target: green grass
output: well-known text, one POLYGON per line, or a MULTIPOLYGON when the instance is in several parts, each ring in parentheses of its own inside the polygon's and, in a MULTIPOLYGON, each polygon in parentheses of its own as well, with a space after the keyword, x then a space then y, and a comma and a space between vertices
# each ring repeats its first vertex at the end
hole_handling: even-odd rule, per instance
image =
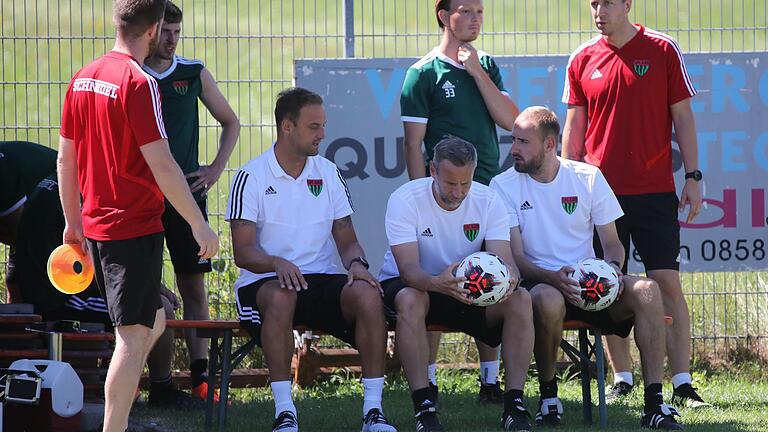
MULTIPOLYGON (((682 411, 683 421, 688 431, 768 431, 768 376, 761 368, 746 366, 730 372, 697 378, 700 392, 715 407, 682 411)), ((360 430, 362 387, 358 381, 347 377, 341 372, 330 380, 294 392, 301 429, 313 431, 341 431, 360 430)), ((475 372, 440 372, 438 376, 441 387, 441 420, 448 431, 498 431, 501 407, 480 405, 476 401, 477 384, 475 372)), ((234 391, 236 399, 229 411, 228 423, 230 431, 268 431, 275 411, 269 389, 243 389, 234 391)), ((384 398, 385 413, 400 431, 414 430, 411 400, 402 374, 388 378, 384 398)), ((151 419, 169 430, 186 431, 202 430, 203 414, 191 415, 187 412, 157 411, 138 404, 134 409, 133 418, 140 422, 151 419)), ((642 408, 642 392, 637 389, 624 402, 608 407, 609 431, 639 430, 639 413, 642 408)), ((596 429, 583 425, 580 384, 576 380, 560 384, 560 397, 564 404, 563 431, 584 431, 596 429)), ((538 390, 532 377, 526 384, 527 407, 531 413, 535 413, 538 390)), ((664 396, 668 399, 670 390, 668 384, 664 396)), ((597 422, 596 408, 594 415, 597 422)))

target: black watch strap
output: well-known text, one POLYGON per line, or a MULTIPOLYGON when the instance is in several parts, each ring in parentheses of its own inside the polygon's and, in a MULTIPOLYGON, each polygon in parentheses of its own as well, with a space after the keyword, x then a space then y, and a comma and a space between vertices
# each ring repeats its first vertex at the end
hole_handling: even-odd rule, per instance
POLYGON ((685 179, 692 179, 696 181, 701 181, 703 177, 702 171, 698 170, 694 170, 694 171, 686 173, 685 175, 685 179))
POLYGON ((367 269, 369 269, 370 265, 369 264, 365 258, 361 256, 354 258, 350 261, 349 266, 350 267, 351 267, 353 263, 358 262, 362 265, 367 269))

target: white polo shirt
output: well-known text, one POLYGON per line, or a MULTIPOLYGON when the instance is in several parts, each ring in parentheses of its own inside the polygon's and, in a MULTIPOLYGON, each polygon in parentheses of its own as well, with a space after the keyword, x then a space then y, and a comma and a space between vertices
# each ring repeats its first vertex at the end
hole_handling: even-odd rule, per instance
POLYGON ((520 226, 525 256, 536 266, 549 270, 557 270, 566 265, 572 265, 584 258, 594 257, 593 240, 594 225, 606 225, 622 216, 623 212, 614 194, 599 169, 589 164, 558 158, 560 165, 556 178, 551 183, 540 183, 527 174, 519 173, 512 167, 492 179, 490 186, 498 192, 508 209, 510 227, 520 226))
MULTIPOLYGON (((386 231, 390 247, 413 242, 418 242, 420 265, 423 270, 432 275, 440 274, 452 263, 461 261, 469 254, 480 251, 484 240, 509 240, 509 227, 507 211, 500 197, 491 188, 476 182, 472 183, 469 194, 457 209, 450 211, 444 209, 439 206, 432 192, 433 178, 427 177, 408 182, 393 192, 389 199, 385 219, 386 231)), ((399 276, 398 268, 390 248, 386 252, 383 265, 379 274, 379 280, 384 280, 399 276)))
MULTIPOLYGON (((338 273, 334 260, 335 248, 331 232, 333 222, 353 213, 351 198, 345 182, 336 166, 321 156, 309 157, 301 174, 296 179, 286 174, 277 161, 273 147, 244 165, 234 177, 226 211, 226 220, 242 219, 254 222, 257 228, 258 243, 267 254, 281 257, 295 264, 303 274, 316 273, 338 273)), ((275 276, 274 272, 257 274, 242 268, 240 275, 235 284, 235 289, 266 277, 275 276)))

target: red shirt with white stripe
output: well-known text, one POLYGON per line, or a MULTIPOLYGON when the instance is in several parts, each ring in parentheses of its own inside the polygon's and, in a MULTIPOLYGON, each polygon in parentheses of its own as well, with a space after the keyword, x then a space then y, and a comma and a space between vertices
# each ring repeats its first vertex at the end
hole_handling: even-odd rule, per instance
POLYGON ((80 70, 72 78, 65 97, 60 135, 74 141, 77 156, 78 178, 83 200, 82 207, 84 236, 97 241, 120 240, 138 237, 163 231, 161 217, 164 207, 162 194, 140 150, 141 146, 167 137, 163 124, 159 90, 155 79, 145 73, 135 59, 127 54, 111 51, 80 70))
POLYGON ((614 47, 598 36, 583 44, 574 51, 568 62, 563 102, 570 105, 587 106, 588 125, 585 140, 586 162, 599 167, 617 195, 631 195, 675 191, 672 169, 672 149, 671 144, 672 122, 670 106, 696 94, 685 67, 681 50, 675 41, 667 35, 640 26, 637 34, 621 48, 614 47))

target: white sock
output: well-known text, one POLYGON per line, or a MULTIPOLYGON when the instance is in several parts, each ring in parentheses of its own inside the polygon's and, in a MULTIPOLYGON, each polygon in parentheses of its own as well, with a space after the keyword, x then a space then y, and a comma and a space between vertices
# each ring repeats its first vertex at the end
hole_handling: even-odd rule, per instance
POLYGON ((372 409, 377 408, 382 411, 382 394, 384 383, 384 377, 380 377, 378 378, 362 378, 362 382, 364 391, 363 417, 372 409))
POLYGON ((617 384, 621 382, 624 382, 630 385, 633 385, 633 376, 632 372, 618 372, 614 373, 614 384, 617 384))
POLYGON ((480 362, 480 370, 481 382, 484 384, 494 384, 498 381, 498 377, 500 365, 500 362, 497 360, 490 361, 480 362))
POLYGON ((428 379, 430 383, 436 386, 437 384, 436 373, 437 367, 438 366, 434 363, 428 365, 428 379))
POLYGON ((296 408, 292 400, 292 385, 291 381, 279 381, 270 383, 275 403, 275 419, 282 411, 289 411, 296 415, 296 408))
POLYGON ((692 382, 692 378, 690 374, 691 373, 677 373, 679 374, 675 374, 672 378, 672 383, 674 388, 676 388, 684 384, 691 384, 692 382))

